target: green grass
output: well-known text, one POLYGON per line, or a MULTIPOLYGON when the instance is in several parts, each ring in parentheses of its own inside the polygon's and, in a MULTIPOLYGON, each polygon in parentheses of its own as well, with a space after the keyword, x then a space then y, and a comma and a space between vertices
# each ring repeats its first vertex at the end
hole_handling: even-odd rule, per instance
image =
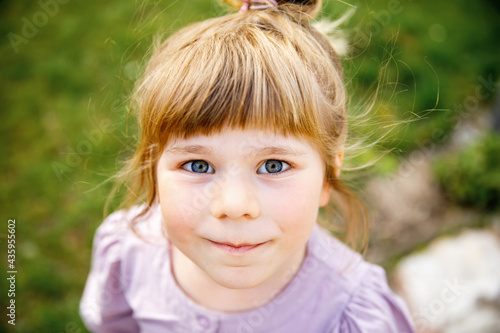
MULTIPOLYGON (((135 78, 143 67, 154 36, 158 34, 166 35, 192 22, 223 14, 225 9, 215 1, 204 0, 174 1, 72 1, 60 6, 57 12, 24 44, 19 44, 17 53, 8 37, 9 33, 23 34, 24 18, 30 21, 43 10, 37 1, 0 1, 1 62, 0 101, 2 106, 0 128, 2 139, 0 146, 2 178, 0 196, 0 209, 3 219, 16 218, 17 314, 15 330, 21 332, 86 332, 78 316, 78 304, 89 268, 93 233, 103 219, 103 205, 111 185, 103 182, 116 171, 118 164, 134 147, 133 132, 126 135, 127 100, 135 78)), ((355 76, 349 86, 356 94, 354 105, 377 83, 381 62, 390 58, 379 104, 388 106, 380 115, 385 122, 407 119, 411 112, 426 115, 428 119, 403 126, 389 142, 407 151, 416 148, 421 141, 429 137, 431 129, 437 126, 447 130, 453 125, 440 119, 442 113, 422 111, 435 107, 439 82, 439 102, 436 107, 454 110, 478 85, 478 76, 492 75, 497 78, 499 70, 498 10, 488 1, 467 2, 463 0, 448 4, 431 1, 401 1, 403 10, 376 34, 364 49, 356 51, 351 60, 346 61, 346 77, 355 76), (440 24, 446 32, 445 40, 438 42, 429 37, 429 25, 440 24)), ((349 25, 374 23, 372 14, 387 8, 387 1, 379 0, 361 3, 349 25)), ((324 7, 325 16, 337 17, 350 7, 331 0, 324 7)), ((381 166, 382 172, 395 167, 393 158, 381 166)), ((0 307, 5 308, 8 301, 4 294, 0 299, 0 307)), ((5 250, 6 225, 0 236, 5 250)), ((374 126, 366 126, 365 133, 376 131, 374 126)), ((491 102, 489 98, 479 102, 483 105, 491 102)), ((1 268, 7 262, 4 255, 1 268)))
POLYGON ((499 211, 500 193, 500 135, 492 133, 485 133, 474 142, 470 143, 459 151, 452 154, 445 155, 435 161, 433 167, 438 180, 443 187, 446 194, 450 199, 464 206, 474 207, 483 211, 490 212, 499 211))

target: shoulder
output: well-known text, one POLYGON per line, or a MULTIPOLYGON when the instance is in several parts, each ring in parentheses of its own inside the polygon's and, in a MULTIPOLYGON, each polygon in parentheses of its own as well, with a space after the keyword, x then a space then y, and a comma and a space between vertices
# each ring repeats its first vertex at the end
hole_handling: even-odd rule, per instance
POLYGON ((385 272, 381 267, 364 261, 361 255, 352 250, 318 226, 313 233, 312 242, 309 246, 312 258, 322 263, 319 267, 322 272, 321 292, 325 295, 323 299, 326 306, 336 311, 337 315, 329 316, 329 328, 325 331, 332 332, 388 332, 409 333, 415 331, 411 322, 411 318, 406 305, 400 297, 394 294, 388 285, 385 272))
POLYGON ((154 244, 158 242, 163 243, 164 238, 163 231, 163 227, 160 213, 158 207, 151 207, 145 214, 141 214, 144 210, 144 205, 134 206, 128 209, 116 211, 109 215, 96 230, 94 241, 107 241, 116 244, 135 239, 141 239, 146 242, 154 244))
MULTIPOLYGON (((153 209, 147 214, 139 216, 144 206, 135 206, 129 209, 117 211, 108 216, 96 230, 93 245, 91 267, 80 303, 80 313, 85 324, 94 331, 125 332, 139 331, 132 315, 137 310, 136 295, 147 285, 147 280, 159 275, 149 273, 169 261, 164 258, 168 253, 165 249, 166 240, 163 236, 161 215, 158 209, 153 209), (136 228, 135 233, 132 228, 132 222, 136 222, 136 228)), ((156 286, 158 281, 149 285, 156 286)))
POLYGON ((393 293, 387 283, 385 272, 381 267, 374 265, 367 264, 368 268, 364 273, 360 282, 354 289, 350 298, 343 312, 337 327, 339 332, 364 332, 368 331, 373 332, 387 332, 408 333, 415 332, 412 322, 410 314, 406 305, 400 297, 393 293))
POLYGON ((93 264, 108 265, 117 262, 128 261, 137 255, 133 254, 142 250, 152 247, 164 247, 167 241, 163 233, 163 226, 161 216, 158 209, 155 207, 151 208, 146 214, 140 215, 145 206, 134 206, 129 209, 117 211, 109 215, 96 230, 93 243, 93 264))

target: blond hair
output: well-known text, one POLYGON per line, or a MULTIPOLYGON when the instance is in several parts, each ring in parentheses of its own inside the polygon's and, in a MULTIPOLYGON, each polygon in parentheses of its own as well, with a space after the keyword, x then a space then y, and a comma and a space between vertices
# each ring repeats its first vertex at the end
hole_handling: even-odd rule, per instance
MULTIPOLYGON (((331 185, 342 203, 335 202, 345 221, 344 241, 358 250, 366 247, 368 226, 366 210, 360 200, 336 175, 335 170, 340 169, 335 157, 342 151, 347 135, 346 95, 339 57, 325 36, 312 27, 309 21, 321 8, 321 1, 307 0, 295 2, 278 1, 278 7, 264 10, 232 14, 194 24, 178 31, 161 44, 152 57, 143 76, 138 82, 133 96, 141 133, 139 145, 134 155, 123 168, 121 175, 128 180, 130 192, 121 207, 130 207, 139 198, 146 203, 140 215, 146 214, 157 201, 156 166, 164 147, 173 139, 184 139, 196 135, 210 135, 227 128, 254 128, 270 130, 286 136, 290 135, 308 140, 320 151, 325 164, 325 181, 331 185)), ((226 0, 237 9, 242 3, 238 0, 226 0)))

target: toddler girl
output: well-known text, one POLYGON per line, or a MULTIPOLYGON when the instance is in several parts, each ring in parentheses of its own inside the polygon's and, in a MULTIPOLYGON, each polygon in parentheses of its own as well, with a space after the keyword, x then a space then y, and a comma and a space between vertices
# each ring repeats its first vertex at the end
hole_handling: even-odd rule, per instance
POLYGON ((345 210, 346 240, 351 244, 359 244, 358 237, 366 232, 366 223, 359 201, 339 179, 346 133, 345 91, 339 59, 331 43, 308 23, 321 8, 321 0, 265 0, 245 1, 233 0, 230 4, 241 10, 234 14, 201 22, 180 30, 165 41, 153 55, 134 95, 141 131, 139 146, 123 173, 129 177, 130 197, 142 199, 142 203, 111 214, 98 229, 95 235, 92 266, 80 305, 81 316, 88 328, 95 332, 385 332, 413 332, 408 311, 402 300, 390 291, 382 268, 363 261, 362 257, 317 225, 318 207, 336 204, 345 210))

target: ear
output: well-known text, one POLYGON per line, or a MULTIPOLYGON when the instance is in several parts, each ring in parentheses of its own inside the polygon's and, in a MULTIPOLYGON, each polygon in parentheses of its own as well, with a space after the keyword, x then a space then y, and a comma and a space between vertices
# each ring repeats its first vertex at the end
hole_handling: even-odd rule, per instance
MULTIPOLYGON (((320 207, 327 205, 330 199, 330 195, 331 193, 332 187, 329 183, 325 182, 324 182, 320 197, 320 207)), ((342 149, 335 157, 335 163, 336 167, 334 171, 337 178, 340 176, 340 167, 342 163, 344 153, 342 149)))
POLYGON ((343 159, 344 153, 343 149, 339 151, 339 152, 335 157, 335 163, 336 167, 335 170, 335 174, 336 178, 339 178, 341 171, 340 167, 341 167, 343 159))
POLYGON ((320 198, 319 206, 322 207, 326 206, 328 203, 330 199, 330 197, 331 189, 332 189, 330 184, 326 182, 324 182, 323 186, 321 191, 320 198))

